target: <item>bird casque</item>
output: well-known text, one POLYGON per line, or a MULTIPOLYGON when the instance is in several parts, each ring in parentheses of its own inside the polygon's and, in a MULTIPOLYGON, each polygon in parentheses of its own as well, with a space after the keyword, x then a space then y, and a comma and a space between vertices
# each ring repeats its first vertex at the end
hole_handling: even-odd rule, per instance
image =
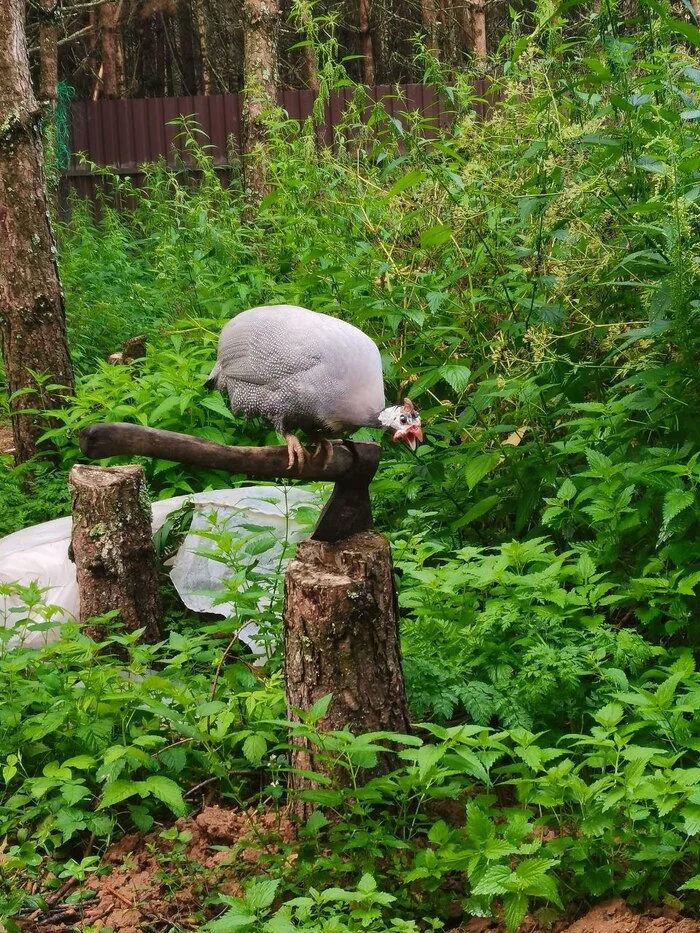
POLYGON ((413 451, 423 438, 420 417, 412 402, 406 398, 402 405, 386 407, 380 354, 373 340, 354 326, 333 317, 291 305, 278 305, 253 308, 240 313, 225 325, 220 336, 216 363, 206 383, 206 388, 216 388, 228 395, 232 412, 266 418, 286 440, 289 456, 289 470, 296 464, 303 468, 305 452, 293 430, 302 429, 317 445, 314 456, 323 449, 324 467, 332 457, 332 443, 324 436, 330 432, 351 432, 361 427, 381 427, 393 432, 394 441, 404 440, 413 451))

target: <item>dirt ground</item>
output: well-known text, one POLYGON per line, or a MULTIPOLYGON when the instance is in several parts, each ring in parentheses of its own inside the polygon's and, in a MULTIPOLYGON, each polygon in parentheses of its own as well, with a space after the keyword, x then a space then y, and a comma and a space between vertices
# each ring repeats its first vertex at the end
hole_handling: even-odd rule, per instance
MULTIPOLYGON (((279 813, 229 810, 216 806, 205 806, 196 816, 175 823, 180 839, 164 838, 161 832, 125 837, 108 850, 103 861, 109 871, 89 876, 82 888, 92 896, 73 905, 79 888, 66 883, 49 897, 51 904, 48 913, 35 912, 18 922, 22 933, 71 933, 84 930, 108 930, 112 933, 165 933, 199 929, 206 919, 203 907, 207 896, 217 892, 240 896, 245 879, 260 872, 255 867, 264 851, 281 856, 294 840, 293 824, 279 813)), ((700 923, 665 907, 637 913, 620 899, 600 904, 575 921, 558 920, 550 930, 542 930, 534 918, 526 918, 520 933, 700 933, 700 923)), ((453 933, 505 933, 502 925, 486 919, 475 918, 462 923, 453 933)))
POLYGON ((0 456, 12 452, 14 447, 13 435, 10 425, 5 422, 0 421, 0 456))
POLYGON ((108 850, 102 862, 111 869, 108 873, 89 876, 82 888, 93 896, 79 904, 65 903, 75 897, 76 887, 59 889, 47 914, 36 912, 18 923, 23 933, 67 933, 88 928, 109 930, 113 933, 144 933, 148 931, 197 930, 204 921, 203 905, 208 893, 243 894, 242 881, 257 873, 254 867, 264 850, 275 853, 294 840, 294 829, 288 819, 273 812, 234 811, 206 805, 195 817, 177 821, 176 826, 180 839, 163 838, 162 832, 126 836, 108 850))

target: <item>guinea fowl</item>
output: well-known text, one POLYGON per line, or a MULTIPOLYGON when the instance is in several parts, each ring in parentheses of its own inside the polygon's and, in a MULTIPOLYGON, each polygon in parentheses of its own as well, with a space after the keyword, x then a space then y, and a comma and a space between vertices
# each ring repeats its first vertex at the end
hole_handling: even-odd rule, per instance
POLYGON ((421 418, 408 398, 400 405, 385 407, 381 360, 378 348, 371 338, 352 325, 324 314, 289 305, 254 307, 237 315, 225 325, 220 336, 216 363, 206 384, 207 388, 217 388, 228 395, 232 412, 265 417, 286 440, 289 456, 289 470, 297 463, 302 469, 306 453, 293 430, 303 429, 317 444, 314 456, 323 449, 325 468, 332 455, 332 443, 324 436, 326 432, 351 432, 361 427, 382 427, 393 432, 393 441, 404 440, 413 451, 422 439, 421 418))

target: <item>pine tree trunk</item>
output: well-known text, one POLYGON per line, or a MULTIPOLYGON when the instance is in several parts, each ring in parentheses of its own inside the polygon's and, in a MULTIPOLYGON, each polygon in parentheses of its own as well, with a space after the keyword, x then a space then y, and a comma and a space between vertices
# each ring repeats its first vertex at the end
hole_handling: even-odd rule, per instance
POLYGON ((266 168, 266 125, 265 114, 276 106, 278 79, 278 41, 280 26, 280 8, 277 0, 243 0, 244 41, 244 80, 243 129, 244 173, 247 186, 256 198, 261 198, 269 191, 266 168))
POLYGON ((117 42, 116 37, 117 15, 117 3, 110 2, 102 4, 99 8, 99 16, 102 65, 102 97, 110 99, 117 98, 119 91, 117 42))
MULTIPOLYGON (((159 640, 162 613, 152 537, 151 510, 145 489, 144 472, 141 466, 101 467, 78 465, 72 468, 69 478, 73 497, 73 526, 70 555, 75 562, 80 599, 80 620, 84 621, 118 609, 124 628, 128 633, 144 627, 144 640, 151 642, 159 640)), ((105 626, 87 626, 86 632, 97 641, 103 639, 106 633, 105 626)))
POLYGON ((485 59, 487 55, 485 10, 483 0, 472 0, 471 5, 471 30, 473 46, 473 51, 476 58, 481 59, 485 59))
POLYGON ((181 72, 182 92, 186 95, 193 95, 198 93, 198 86, 196 64, 197 56, 192 13, 189 4, 182 2, 178 5, 177 24, 177 39, 181 54, 181 72))
POLYGON ((364 84, 371 87, 375 84, 375 70, 373 45, 371 29, 370 4, 370 0, 358 0, 358 17, 360 44, 360 50, 362 57, 362 79, 364 84))
POLYGON ((436 0, 421 0, 421 6, 422 24, 425 35, 425 39, 426 47, 435 54, 438 50, 437 37, 437 23, 436 0))
POLYGON ((56 0, 40 0, 39 45, 40 72, 39 83, 39 100, 54 108, 57 100, 58 68, 58 48, 57 44, 58 30, 56 19, 58 12, 56 0))
POLYGON ((199 45, 201 77, 201 84, 204 94, 208 96, 211 92, 211 71, 208 56, 208 48, 206 32, 206 18, 204 6, 204 0, 194 0, 194 5, 197 27, 197 32, 199 45))
POLYGON ((72 392, 73 374, 67 343, 63 299, 58 276, 54 237, 49 218, 43 171, 43 149, 40 128, 41 112, 32 90, 24 29, 24 0, 0 0, 0 330, 8 390, 10 394, 27 388, 32 391, 10 402, 17 463, 24 462, 36 452, 38 439, 50 424, 41 415, 19 414, 19 410, 30 408, 49 409, 63 407, 65 391, 72 392), (56 385, 65 386, 66 390, 37 386, 32 370, 46 376, 46 386, 56 385))
MULTIPOLYGON (((311 540, 300 543, 295 560, 288 565, 285 581, 284 637, 285 649, 285 675, 289 718, 295 719, 294 708, 306 711, 318 700, 330 693, 334 695, 326 715, 317 728, 326 731, 348 728, 354 733, 386 730, 406 734, 410 730, 401 663, 391 559, 388 542, 380 535, 366 532, 332 544, 311 540)), ((291 756, 291 768, 328 774, 343 784, 343 774, 318 756, 310 746, 298 739, 291 756)), ((314 787, 314 781, 300 774, 291 774, 290 785, 294 791, 314 787)), ((394 763, 392 755, 383 755, 373 773, 389 771, 394 763)))

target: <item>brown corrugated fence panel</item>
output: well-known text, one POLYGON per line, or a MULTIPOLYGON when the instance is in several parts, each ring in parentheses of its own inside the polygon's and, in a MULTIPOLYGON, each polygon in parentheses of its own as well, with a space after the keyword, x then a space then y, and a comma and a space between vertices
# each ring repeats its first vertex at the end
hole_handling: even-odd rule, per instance
POLYGON ((225 164, 226 159, 227 139, 224 109, 224 99, 222 94, 208 97, 199 96, 194 98, 196 109, 199 115, 207 113, 209 124, 206 130, 211 145, 215 147, 211 152, 217 164, 225 164))
POLYGON ((74 170, 79 169, 79 161, 78 154, 87 152, 88 147, 86 105, 84 101, 76 101, 71 106, 71 123, 70 134, 71 156, 71 168, 74 170))
MULTIPOLYGON (((239 152, 242 144, 241 94, 196 97, 135 99, 111 101, 76 101, 71 104, 71 166, 67 173, 73 190, 82 195, 94 196, 95 184, 87 180, 79 182, 78 176, 89 176, 90 171, 80 167, 77 153, 84 152, 95 164, 112 166, 120 173, 138 175, 140 165, 165 157, 170 166, 182 165, 185 146, 180 127, 171 125, 181 115, 192 115, 205 135, 197 134, 199 141, 208 147, 216 165, 223 169, 227 163, 229 136, 239 152)), ((395 86, 381 85, 368 89, 368 100, 362 118, 369 120, 373 101, 382 102, 388 114, 406 126, 405 112, 415 110, 422 114, 421 131, 431 139, 442 128, 449 126, 454 118, 450 101, 440 98, 432 88, 418 84, 406 84, 397 90, 395 86)), ((325 109, 324 141, 328 145, 334 145, 333 127, 341 121, 354 94, 354 88, 342 88, 332 92, 325 109)), ((312 112, 314 97, 310 90, 285 89, 279 92, 279 102, 292 120, 305 121, 312 112)), ((501 97, 487 79, 480 79, 474 85, 474 95, 484 101, 475 100, 474 108, 481 116, 494 106, 501 97)), ((188 156, 184 162, 190 169, 194 167, 192 158, 188 156)), ((389 127, 377 126, 375 132, 389 131, 389 127)), ((349 143, 355 134, 351 129, 349 143)))
POLYGON ((144 99, 137 99, 132 101, 132 116, 134 159, 138 165, 151 159, 148 137, 148 101, 144 99))
POLYGON ((114 164, 121 165, 119 146, 119 141, 117 123, 117 112, 115 100, 108 100, 104 102, 101 114, 102 120, 102 140, 104 156, 104 164, 112 165, 114 164))

